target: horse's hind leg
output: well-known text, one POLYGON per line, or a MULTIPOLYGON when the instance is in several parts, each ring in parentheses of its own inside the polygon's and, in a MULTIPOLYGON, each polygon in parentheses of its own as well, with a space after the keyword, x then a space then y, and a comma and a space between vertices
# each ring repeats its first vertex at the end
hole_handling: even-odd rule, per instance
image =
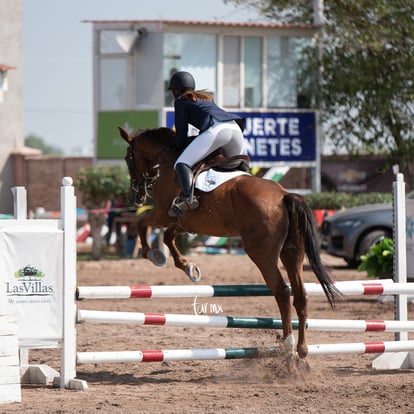
POLYGON ((290 290, 277 266, 278 259, 276 254, 277 248, 263 250, 263 243, 254 243, 255 247, 250 248, 247 242, 244 245, 246 252, 259 269, 266 283, 276 300, 282 321, 284 350, 288 355, 292 355, 294 351, 294 346, 295 342, 292 328, 291 315, 290 290), (257 246, 261 246, 259 252, 257 246))
POLYGON ((307 298, 303 280, 303 267, 304 251, 296 244, 292 244, 286 243, 282 250, 280 257, 285 267, 291 286, 293 297, 293 304, 296 310, 299 322, 298 331, 298 338, 297 351, 300 358, 305 359, 308 352, 306 338, 307 303, 307 298))

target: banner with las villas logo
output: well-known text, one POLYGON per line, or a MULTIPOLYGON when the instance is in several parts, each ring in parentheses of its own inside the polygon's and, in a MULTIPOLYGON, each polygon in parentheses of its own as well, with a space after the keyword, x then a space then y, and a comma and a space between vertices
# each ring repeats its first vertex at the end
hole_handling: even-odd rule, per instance
POLYGON ((39 219, 39 225, 19 225, 17 220, 6 220, 0 226, 0 300, 0 314, 12 314, 18 316, 19 346, 28 348, 55 347, 60 345, 63 335, 62 329, 63 271, 63 232, 53 220, 48 220, 52 225, 43 225, 39 219))

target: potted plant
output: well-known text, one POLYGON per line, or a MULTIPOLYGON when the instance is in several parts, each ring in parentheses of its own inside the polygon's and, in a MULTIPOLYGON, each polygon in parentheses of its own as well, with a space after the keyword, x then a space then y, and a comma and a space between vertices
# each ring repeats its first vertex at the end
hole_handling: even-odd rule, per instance
POLYGON ((381 279, 393 277, 393 254, 394 250, 393 241, 391 238, 383 238, 380 242, 370 247, 370 248, 367 254, 361 256, 361 263, 358 268, 358 271, 366 271, 368 277, 377 277, 381 279))

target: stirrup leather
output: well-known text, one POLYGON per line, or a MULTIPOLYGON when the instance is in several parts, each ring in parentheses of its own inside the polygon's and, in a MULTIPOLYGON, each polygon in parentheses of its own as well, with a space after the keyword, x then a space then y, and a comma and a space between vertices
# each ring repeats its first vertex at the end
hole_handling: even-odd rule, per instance
POLYGON ((193 196, 191 199, 188 199, 182 200, 178 197, 175 198, 172 203, 170 209, 168 213, 170 217, 179 217, 183 215, 186 211, 195 209, 199 207, 199 202, 197 198, 193 196))

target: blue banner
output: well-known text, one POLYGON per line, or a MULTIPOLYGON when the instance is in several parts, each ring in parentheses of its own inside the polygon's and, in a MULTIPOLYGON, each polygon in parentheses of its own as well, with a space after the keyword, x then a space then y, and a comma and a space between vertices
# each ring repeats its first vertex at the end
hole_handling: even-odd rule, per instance
MULTIPOLYGON (((286 164, 303 162, 312 163, 316 163, 317 159, 316 154, 317 143, 316 122, 316 115, 314 111, 304 112, 235 112, 246 120, 244 134, 246 141, 247 152, 250 158, 251 165, 264 166, 272 166, 273 164, 282 162, 286 164)), ((169 110, 166 114, 166 127, 174 128, 174 112, 169 110)))

